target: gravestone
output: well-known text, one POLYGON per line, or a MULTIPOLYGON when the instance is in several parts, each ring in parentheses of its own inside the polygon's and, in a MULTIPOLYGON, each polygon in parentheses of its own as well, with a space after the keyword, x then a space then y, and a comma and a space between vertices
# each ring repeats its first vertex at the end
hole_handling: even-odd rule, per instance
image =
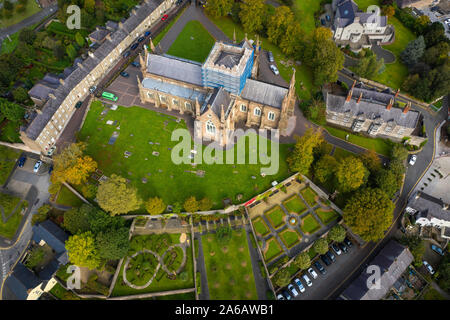
POLYGON ((132 155, 132 153, 128 151, 125 151, 124 154, 125 158, 127 158, 132 155))
POLYGON ((141 181, 143 181, 141 182, 145 184, 145 182, 146 184, 148 180, 144 177, 144 179, 143 177, 141 181))
POLYGON ((159 156, 159 152, 155 151, 153 151, 152 154, 154 156, 159 156))

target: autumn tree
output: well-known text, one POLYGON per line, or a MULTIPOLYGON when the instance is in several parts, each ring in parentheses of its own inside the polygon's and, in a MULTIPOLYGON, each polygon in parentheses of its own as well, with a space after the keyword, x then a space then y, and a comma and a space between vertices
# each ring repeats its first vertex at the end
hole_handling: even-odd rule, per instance
POLYGON ((140 208, 142 201, 137 193, 137 189, 128 185, 126 179, 113 173, 108 180, 100 182, 97 194, 97 200, 100 207, 112 215, 124 214, 140 208))
POLYGON ((128 253, 129 247, 129 232, 128 228, 122 228, 118 229, 110 229, 106 231, 99 233, 96 237, 96 244, 98 248, 98 253, 101 258, 107 260, 118 260, 124 257, 128 253))
POLYGON ((91 232, 86 232, 79 235, 74 235, 69 237, 65 244, 68 254, 69 260, 74 264, 80 267, 86 267, 91 270, 101 268, 102 262, 95 244, 95 238, 91 232))
POLYGON ((48 212, 51 210, 51 206, 47 204, 43 204, 37 211, 37 213, 33 214, 32 219, 32 225, 34 225, 37 223, 43 222, 43 221, 47 220, 48 216, 48 212))
POLYGON ((377 172, 382 169, 382 164, 380 159, 376 152, 373 150, 366 150, 365 152, 360 155, 360 158, 366 168, 373 174, 377 172))
POLYGON ((318 160, 314 167, 314 176, 320 183, 325 184, 326 182, 331 180, 334 176, 338 162, 337 161, 333 156, 328 155, 324 155, 323 157, 318 160))
POLYGON ((307 174, 314 159, 313 153, 315 148, 319 146, 323 141, 322 132, 319 130, 308 129, 302 137, 298 138, 293 151, 288 157, 287 160, 291 171, 307 174))
POLYGON ((395 13, 395 8, 392 6, 385 6, 383 7, 382 7, 381 11, 382 15, 384 15, 388 17, 389 18, 393 17, 395 13))
POLYGON ((209 0, 206 5, 205 10, 208 14, 215 18, 226 16, 231 10, 233 6, 234 2, 235 1, 229 0, 209 0))
POLYGON ((263 24, 263 19, 265 12, 265 5, 264 0, 247 0, 244 2, 242 2, 240 6, 241 10, 239 13, 240 20, 245 31, 253 33, 254 32, 258 32, 262 30, 263 24))
POLYGON ((396 145, 395 143, 391 150, 391 159, 403 161, 407 159, 408 155, 408 152, 406 148, 402 145, 397 143, 396 145))
POLYGON ((289 26, 294 22, 294 15, 291 9, 284 5, 276 8, 274 14, 269 18, 269 22, 267 31, 268 39, 276 45, 280 44, 281 40, 285 35, 289 26))
POLYGON ((323 238, 318 238, 314 243, 312 247, 314 251, 318 254, 324 254, 329 250, 328 246, 328 242, 327 239, 323 238))
POLYGON ((187 212, 194 213, 198 211, 199 211, 199 203, 194 196, 190 196, 192 197, 187 198, 184 203, 184 208, 187 212))
POLYGON ((283 53, 289 56, 293 56, 300 50, 301 44, 300 40, 303 36, 303 34, 300 25, 297 21, 295 21, 288 25, 284 34, 281 38, 280 43, 279 41, 279 46, 283 53))
POLYGON ((294 262, 294 263, 299 269, 304 270, 308 269, 310 267, 311 263, 310 257, 308 253, 306 252, 302 252, 295 257, 294 262))
POLYGON ((148 199, 148 200, 145 205, 147 212, 152 215, 157 215, 161 214, 165 211, 166 207, 166 206, 164 202, 161 198, 155 197, 148 199))
POLYGON ((344 227, 339 224, 338 224, 333 227, 332 227, 327 235, 329 241, 342 242, 346 236, 346 231, 344 227))
POLYGON ((338 164, 336 170, 336 177, 339 189, 343 192, 347 192, 355 190, 365 183, 368 176, 368 172, 363 163, 360 159, 354 156, 349 156, 342 159, 338 164))
POLYGON ((68 230, 71 234, 77 234, 84 233, 90 230, 90 216, 94 215, 96 210, 95 208, 87 204, 84 204, 78 208, 73 208, 69 210, 64 213, 64 228, 68 230))
POLYGON ((393 215, 394 205, 387 195, 381 189, 375 188, 367 188, 358 192, 350 198, 345 207, 343 217, 346 224, 350 227, 353 232, 357 234, 366 241, 376 241, 384 237, 384 233, 389 227, 393 219, 393 215))
POLYGON ((423 256, 425 253, 425 243, 423 239, 421 237, 417 236, 404 236, 398 241, 402 244, 408 247, 410 251, 414 258, 414 262, 413 263, 415 267, 419 267, 423 264, 422 260, 423 256))
POLYGON ((383 169, 378 172, 378 173, 375 178, 376 183, 377 187, 384 191, 391 199, 400 187, 402 182, 402 178, 401 175, 396 174, 393 170, 383 169))
POLYGON ((290 278, 290 274, 288 270, 286 269, 281 269, 274 275, 272 279, 275 285, 279 287, 283 287, 289 284, 290 278))
POLYGON ((206 197, 199 201, 199 210, 202 211, 206 211, 210 210, 213 206, 213 204, 212 200, 206 197))

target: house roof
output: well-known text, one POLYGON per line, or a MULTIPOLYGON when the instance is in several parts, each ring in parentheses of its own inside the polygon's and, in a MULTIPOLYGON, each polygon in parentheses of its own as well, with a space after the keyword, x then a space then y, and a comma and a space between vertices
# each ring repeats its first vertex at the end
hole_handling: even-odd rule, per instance
POLYGON ((5 291, 3 298, 9 300, 26 300, 28 296, 28 290, 32 289, 37 287, 42 282, 32 272, 21 263, 18 263, 15 267, 12 273, 6 280, 4 284, 6 290, 5 291))
POLYGON ((413 261, 413 257, 409 250, 392 239, 369 264, 370 266, 374 265, 379 267, 381 275, 380 282, 380 289, 373 288, 369 289, 367 284, 369 279, 373 274, 373 272, 368 272, 365 270, 346 288, 342 295, 351 300, 379 300, 383 298, 401 275, 411 263, 413 261))
POLYGON ((413 195, 409 201, 407 206, 417 211, 415 214, 416 219, 423 217, 429 219, 434 218, 445 221, 450 221, 450 211, 447 204, 446 204, 441 200, 425 193, 419 191, 413 195))
POLYGON ((49 94, 54 92, 55 88, 50 87, 43 83, 38 82, 38 83, 31 88, 28 92, 29 96, 33 98, 37 98, 41 100, 45 100, 48 99, 49 94))
POLYGON ((40 271, 38 275, 40 280, 46 281, 50 280, 57 271, 60 265, 59 261, 55 258, 54 258, 44 267, 42 271, 40 271))
POLYGON ((205 95, 200 91, 170 83, 166 82, 162 80, 151 78, 145 78, 142 82, 143 87, 148 89, 152 89, 182 98, 187 99, 193 100, 197 99, 201 105, 205 100, 205 95))
POLYGON ((89 37, 95 41, 103 41, 108 34, 110 34, 110 30, 109 30, 105 28, 98 28, 90 34, 89 33, 89 37))
MULTIPOLYGON (((369 19, 374 15, 366 12, 359 11, 357 4, 351 0, 338 0, 335 16, 335 25, 339 27, 345 27, 353 23, 356 17, 359 17, 360 23, 364 23, 371 22, 369 19)), ((374 22, 378 22, 378 26, 387 26, 387 16, 379 16, 380 19, 377 21, 372 21, 374 22)))
POLYGON ((33 227, 33 240, 38 243, 43 240, 58 254, 64 253, 66 251, 65 246, 65 242, 68 238, 68 235, 60 228, 56 224, 49 220, 44 221, 38 224, 33 227))
POLYGON ((224 109, 224 113, 227 113, 228 109, 231 107, 231 103, 233 100, 230 95, 224 88, 220 87, 221 88, 215 88, 212 95, 211 96, 208 101, 208 103, 210 106, 213 112, 217 115, 220 120, 221 115, 222 105, 224 109))
POLYGON ((245 86, 241 93, 241 97, 248 100, 281 109, 282 103, 284 98, 288 92, 287 88, 282 87, 251 79, 247 79, 245 86))
POLYGON ((149 53, 147 63, 147 72, 153 74, 197 85, 202 87, 202 75, 201 64, 185 60, 176 59, 175 57, 171 57, 152 54, 149 53))
POLYGON ((118 23, 110 20, 108 21, 107 21, 105 25, 109 30, 114 31, 118 29, 118 23))

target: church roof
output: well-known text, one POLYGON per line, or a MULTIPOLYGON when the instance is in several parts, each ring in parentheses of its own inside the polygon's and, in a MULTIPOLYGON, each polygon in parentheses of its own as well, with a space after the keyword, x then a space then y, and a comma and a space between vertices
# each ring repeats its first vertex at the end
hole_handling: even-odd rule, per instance
POLYGON ((263 82, 251 79, 247 79, 245 86, 241 93, 241 97, 247 100, 271 106, 277 108, 281 109, 282 103, 284 98, 288 92, 288 89, 286 88, 263 82))
POLYGON ((197 85, 202 87, 202 74, 201 65, 194 62, 189 62, 185 60, 176 59, 175 57, 169 57, 158 55, 153 54, 149 54, 147 64, 147 72, 153 74, 197 85))

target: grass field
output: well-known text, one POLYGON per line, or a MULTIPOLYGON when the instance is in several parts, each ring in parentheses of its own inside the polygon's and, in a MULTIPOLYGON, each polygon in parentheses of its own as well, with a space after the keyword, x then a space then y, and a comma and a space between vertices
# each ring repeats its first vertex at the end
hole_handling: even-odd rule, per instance
POLYGON ((316 28, 315 24, 314 15, 315 12, 320 10, 321 5, 321 1, 313 0, 295 0, 293 3, 292 9, 295 15, 297 21, 300 22, 303 31, 304 31, 308 34, 312 33, 315 28, 316 28))
POLYGON ((319 217, 321 220, 324 225, 325 223, 325 225, 338 218, 339 214, 333 210, 331 211, 325 211, 324 209, 320 208, 318 209, 316 209, 315 212, 319 217))
MULTIPOLYGON (((177 202, 183 203, 186 198, 193 195, 199 199, 207 196, 215 203, 213 208, 221 208, 223 198, 230 198, 237 204, 236 196, 241 193, 244 199, 249 199, 253 196, 269 188, 273 180, 281 181, 289 175, 285 159, 290 145, 274 145, 280 148, 280 157, 278 174, 261 177, 261 167, 269 167, 256 164, 211 164, 199 163, 195 168, 190 164, 176 164, 172 161, 170 149, 179 143, 171 140, 172 131, 178 128, 186 128, 184 122, 177 123, 174 117, 163 115, 156 112, 138 107, 132 107, 128 108, 120 107, 115 111, 109 111, 103 120, 99 119, 100 114, 104 109, 101 103, 97 101, 92 103, 83 127, 80 132, 78 138, 88 143, 87 151, 98 163, 98 167, 108 176, 114 173, 129 179, 133 185, 137 187, 141 197, 145 200, 153 196, 160 196, 168 205, 177 202), (108 144, 109 139, 115 130, 120 134, 113 145, 108 144), (106 120, 117 120, 121 130, 116 130, 116 126, 106 125, 106 120), (125 150, 133 154, 129 158, 124 157, 125 150), (197 176, 197 170, 204 170, 204 176, 197 176), (152 155, 153 150, 159 152, 159 156, 152 155), (146 184, 142 183, 142 178, 149 179, 146 184)), ((235 153, 236 147, 225 152, 235 153)))
POLYGON ((1 186, 5 183, 15 164, 20 155, 20 151, 16 149, 9 148, 5 146, 0 145, 0 186, 1 186))
POLYGON ((232 236, 228 243, 223 243, 213 234, 202 236, 202 242, 204 253, 210 299, 217 300, 227 299, 236 300, 240 299, 245 300, 258 298, 256 290, 249 250, 247 243, 247 236, 244 229, 233 230, 232 236))
POLYGON ((337 160, 339 160, 349 156, 352 155, 354 156, 355 154, 351 152, 341 148, 336 147, 335 151, 333 155, 336 159, 337 160))
POLYGON ((309 187, 302 189, 300 192, 307 203, 312 207, 316 204, 315 197, 317 197, 317 193, 314 191, 309 187))
POLYGON ((13 143, 20 143, 21 141, 20 137, 19 130, 21 123, 22 122, 18 122, 8 121, 6 125, 0 129, 0 141, 3 141, 13 143))
POLYGON ((180 33, 175 41, 169 49, 167 54, 203 63, 210 51, 215 41, 214 39, 202 25, 201 23, 195 20, 193 20, 188 22, 180 33))
POLYGON ((301 224, 301 228, 304 233, 308 234, 312 234, 319 229, 320 229, 320 225, 313 215, 311 214, 309 214, 303 218, 301 224))
POLYGON ((56 203, 63 205, 74 207, 78 207, 82 205, 83 203, 84 202, 80 199, 72 192, 66 187, 63 185, 60 190, 60 191, 56 200, 56 203))
POLYGON ((262 217, 257 217, 252 221, 254 229, 255 229, 256 233, 263 237, 269 233, 270 231, 269 227, 266 224, 262 217))
POLYGON ((22 201, 20 198, 11 196, 6 194, 0 193, 0 205, 7 219, 6 223, 3 221, 3 217, 0 212, 0 236, 10 239, 13 238, 18 228, 23 217, 20 213, 22 209, 28 206, 27 201, 22 201))
POLYGON ((294 195, 289 199, 284 202, 283 203, 284 207, 290 212, 299 213, 303 212, 307 207, 298 195, 294 195))
POLYGON ((161 32, 159 32, 157 36, 153 39, 152 40, 154 45, 157 46, 157 45, 164 37, 170 29, 176 22, 184 12, 186 9, 185 7, 178 15, 176 18, 169 22, 170 23, 166 25, 161 32))
POLYGON ((289 229, 287 229, 278 234, 282 240, 287 247, 290 248, 292 247, 300 241, 301 237, 296 231, 289 229))
MULTIPOLYGON (((11 15, 7 17, 0 18, 0 27, 3 28, 13 25, 38 12, 41 10, 41 9, 34 0, 28 0, 26 6, 26 7, 24 12, 18 13, 14 11, 12 15, 11 15)), ((15 10, 17 4, 14 5, 14 10, 15 10)))
POLYGON ((7 38, 4 39, 2 43, 0 54, 6 53, 10 53, 17 47, 19 35, 19 32, 17 32, 9 36, 11 40, 11 41, 7 38))
POLYGON ((282 226, 285 222, 284 220, 285 214, 282 209, 278 204, 277 206, 270 210, 264 213, 267 218, 273 227, 276 229, 282 226))
POLYGON ((277 239, 275 237, 271 237, 266 243, 267 250, 263 252, 266 263, 267 262, 268 262, 279 256, 283 251, 280 244, 279 244, 277 239))

